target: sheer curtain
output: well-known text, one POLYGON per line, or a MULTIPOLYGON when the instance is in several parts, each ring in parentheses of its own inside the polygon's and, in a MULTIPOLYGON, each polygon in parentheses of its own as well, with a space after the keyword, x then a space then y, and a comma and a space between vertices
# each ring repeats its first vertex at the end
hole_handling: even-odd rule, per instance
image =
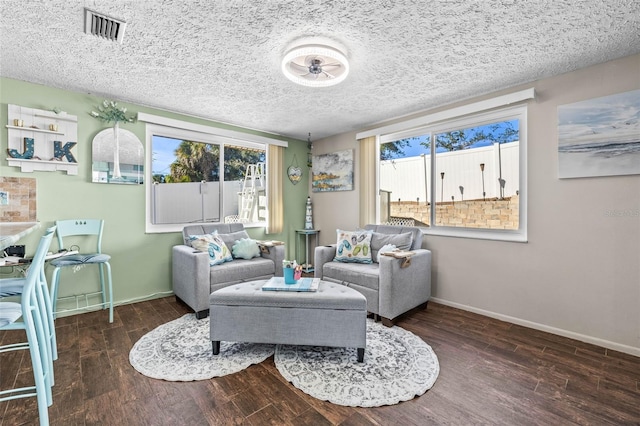
POLYGON ((268 158, 267 200, 268 208, 266 234, 276 234, 282 232, 284 223, 283 192, 283 178, 284 148, 273 144, 269 144, 267 152, 268 158))
POLYGON ((376 223, 376 135, 359 140, 359 159, 360 167, 359 180, 360 184, 359 207, 359 218, 360 226, 376 223))

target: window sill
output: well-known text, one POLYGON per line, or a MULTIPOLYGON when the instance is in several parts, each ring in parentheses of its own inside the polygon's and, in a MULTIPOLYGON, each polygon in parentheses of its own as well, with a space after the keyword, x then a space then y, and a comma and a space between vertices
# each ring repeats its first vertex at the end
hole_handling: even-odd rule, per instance
POLYGON ((471 229, 447 227, 439 227, 435 228, 425 227, 420 227, 425 235, 429 235, 460 238, 477 239, 507 242, 528 243, 526 231, 507 231, 484 229, 471 229))

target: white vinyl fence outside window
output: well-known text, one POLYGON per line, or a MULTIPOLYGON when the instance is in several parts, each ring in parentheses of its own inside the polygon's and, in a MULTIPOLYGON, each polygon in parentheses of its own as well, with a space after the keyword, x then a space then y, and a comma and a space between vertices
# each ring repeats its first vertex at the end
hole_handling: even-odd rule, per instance
MULTIPOLYGON (((435 202, 450 201, 453 195, 455 201, 491 198, 502 198, 516 195, 519 190, 519 141, 489 146, 438 154, 438 163, 435 175, 436 187, 435 202), (501 194, 500 177, 506 182, 501 194), (444 180, 439 174, 444 172, 444 180), (464 188, 460 193, 460 186, 464 188), (482 171, 480 165, 484 165, 482 171)), ((390 192, 390 202, 403 201, 423 201, 432 202, 429 192, 431 169, 431 155, 422 156, 380 161, 380 190, 390 192)))

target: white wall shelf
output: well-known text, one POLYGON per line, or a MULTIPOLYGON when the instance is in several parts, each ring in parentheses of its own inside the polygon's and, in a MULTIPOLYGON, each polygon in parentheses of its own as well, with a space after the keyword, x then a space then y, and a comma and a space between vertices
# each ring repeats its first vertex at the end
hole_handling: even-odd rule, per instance
POLYGON ((28 173, 36 171, 64 171, 69 175, 78 175, 78 164, 64 161, 56 161, 32 159, 20 159, 8 157, 7 160, 9 166, 20 167, 22 173, 28 173))
POLYGON ((54 113, 37 113, 33 115, 36 117, 47 118, 56 121, 60 120, 63 121, 77 122, 77 117, 75 116, 70 116, 65 113, 56 114, 54 113))
POLYGON ((22 131, 30 131, 44 133, 60 135, 64 135, 66 133, 59 132, 43 129, 28 127, 23 127, 7 125, 5 127, 9 129, 14 129, 22 131))
POLYGON ((32 158, 15 158, 9 155, 7 162, 9 166, 19 167, 21 172, 29 173, 36 171, 62 171, 70 175, 78 175, 78 162, 68 160, 67 152, 71 154, 73 160, 77 157, 77 117, 64 113, 57 114, 53 112, 8 104, 8 122, 13 124, 15 120, 21 120, 24 125, 18 126, 7 124, 8 142, 7 152, 14 150, 23 155, 26 148, 25 138, 33 138, 33 147, 32 158), (55 158, 55 145, 59 143, 61 147, 65 147, 70 141, 75 144, 63 155, 57 154, 60 159, 55 158), (48 129, 53 125, 57 126, 56 132, 48 129))

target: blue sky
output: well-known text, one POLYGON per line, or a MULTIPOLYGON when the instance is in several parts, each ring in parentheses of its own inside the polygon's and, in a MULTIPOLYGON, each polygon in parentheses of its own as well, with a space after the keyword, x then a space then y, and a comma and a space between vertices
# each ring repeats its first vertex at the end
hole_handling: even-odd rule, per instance
POLYGON ((152 153, 153 163, 152 174, 168 174, 170 171, 170 165, 175 159, 174 152, 180 144, 182 140, 153 135, 152 143, 152 153))
MULTIPOLYGON (((416 140, 412 139, 410 141, 410 145, 404 148, 404 154, 394 158, 405 158, 419 156, 422 154, 429 155, 431 150, 419 143, 428 139, 427 137, 420 137, 416 140)), ((490 125, 483 126, 480 126, 468 129, 463 129, 475 132, 480 131, 490 132, 490 125)), ((472 145, 471 148, 476 148, 491 145, 491 141, 484 141, 472 145)), ((507 123, 511 123, 514 129, 518 129, 518 120, 511 120, 504 123, 501 127, 505 128, 507 123)), ((438 147, 437 152, 441 152, 446 151, 443 149, 438 147)))

